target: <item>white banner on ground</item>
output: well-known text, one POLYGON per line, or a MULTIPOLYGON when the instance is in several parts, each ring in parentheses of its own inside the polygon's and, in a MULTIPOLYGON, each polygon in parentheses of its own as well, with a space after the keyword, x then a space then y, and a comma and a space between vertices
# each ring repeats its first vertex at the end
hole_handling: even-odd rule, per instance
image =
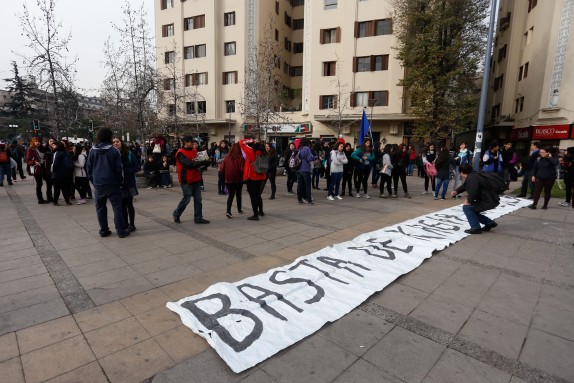
MULTIPOLYGON (((337 320, 359 305, 374 293, 380 291, 398 277, 415 269, 436 250, 441 250, 469 235, 464 232, 469 226, 460 205, 415 218, 396 225, 360 235, 351 241, 337 244, 299 258, 292 263, 234 283, 218 283, 211 286, 202 293, 166 304, 169 309, 179 314, 184 324, 206 339, 236 374, 251 367, 320 329, 325 323, 337 320)), ((529 205, 531 201, 509 197, 503 197, 499 206, 485 215, 494 219, 529 205)))

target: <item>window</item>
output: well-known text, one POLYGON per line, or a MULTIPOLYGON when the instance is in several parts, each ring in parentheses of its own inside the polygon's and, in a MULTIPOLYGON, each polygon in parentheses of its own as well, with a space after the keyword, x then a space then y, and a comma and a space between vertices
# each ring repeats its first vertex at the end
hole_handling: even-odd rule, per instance
POLYGON ((291 68, 291 76, 294 77, 299 77, 303 75, 303 66, 294 66, 292 67, 291 68))
POLYGON ((498 56, 497 61, 500 62, 505 58, 506 58, 507 50, 507 44, 504 45, 504 46, 500 48, 498 52, 498 56))
POLYGON ((524 101, 524 96, 523 96, 516 99, 515 100, 515 113, 518 113, 523 111, 524 101))
POLYGON ((529 62, 528 62, 524 64, 524 69, 523 78, 526 78, 528 75, 529 66, 529 62))
POLYGON ((189 114, 195 114, 195 103, 193 102, 186 102, 186 113, 189 114))
POLYGON ((195 81, 194 85, 206 85, 208 82, 208 76, 207 72, 203 72, 201 73, 196 73, 195 76, 195 81))
POLYGON ((336 74, 336 62, 334 61, 330 61, 328 62, 323 62, 323 76, 335 76, 336 74))
POLYGON ((388 70, 388 67, 389 55, 375 55, 377 56, 372 56, 372 69, 370 70, 379 71, 384 70, 388 70))
POLYGON ((232 71, 228 72, 223 72, 223 85, 232 84, 236 84, 237 82, 238 72, 236 71, 232 71))
POLYGON ((302 42, 300 43, 294 43, 293 46, 293 53, 297 54, 299 53, 303 53, 303 44, 302 42))
POLYGON ((224 44, 224 54, 225 56, 234 55, 236 54, 236 43, 234 42, 229 42, 224 44))
POLYGON ((354 96, 354 104, 351 106, 369 106, 369 92, 355 92, 353 98, 354 96))
POLYGON ((280 59, 281 60, 279 56, 275 55, 274 54, 274 59, 275 67, 278 69, 282 68, 281 67, 281 63, 280 59))
POLYGON ((321 96, 320 97, 320 109, 332 109, 336 107, 336 96, 334 95, 323 95, 321 96))
POLYGON ((166 25, 163 25, 162 28, 162 37, 166 37, 173 36, 174 34, 174 24, 170 24, 166 25))
POLYGON ((493 119, 497 118, 500 114, 500 104, 496 104, 498 105, 494 105, 491 110, 491 118, 493 119))
POLYGON ((494 83, 494 91, 496 91, 502 88, 503 86, 503 82, 504 76, 503 74, 498 77, 495 78, 494 83))
POLYGON ((387 35, 392 34, 392 19, 383 19, 381 20, 376 20, 375 23, 375 34, 376 36, 383 35, 387 35))
POLYGON ((168 115, 171 116, 175 116, 176 113, 176 109, 174 104, 169 104, 168 107, 168 115))
POLYGON ((164 52, 164 63, 167 64, 171 64, 175 62, 175 53, 174 51, 164 52))
POLYGON ((163 84, 164 91, 165 90, 171 90, 175 89, 175 80, 172 78, 168 79, 164 79, 163 84))
POLYGON ((205 15, 200 15, 192 17, 184 18, 184 31, 201 28, 205 28, 205 15))
POLYGON ((292 7, 303 6, 304 4, 304 0, 291 0, 291 5, 292 7))
POLYGON ((278 41, 279 41, 279 32, 276 28, 275 30, 275 40, 278 41))
POLYGON ((185 88, 186 87, 191 86, 193 81, 192 79, 193 75, 191 74, 185 74, 184 81, 185 88))
POLYGON ((285 37, 284 42, 284 46, 286 50, 290 52, 291 50, 291 41, 289 40, 285 37))
POLYGON ((189 47, 184 47, 184 59, 190 59, 194 58, 194 47, 192 46, 187 46, 189 47))
POLYGON ((297 30, 304 29, 304 19, 293 19, 292 24, 292 28, 293 30, 297 30))
POLYGON ((235 12, 227 12, 229 13, 224 13, 224 26, 228 26, 235 25, 235 12))
POLYGON ((365 57, 357 57, 356 60, 356 68, 355 72, 359 72, 370 71, 371 69, 371 59, 370 55, 365 57))
POLYGON ((325 10, 327 10, 336 9, 338 1, 336 0, 325 0, 325 10))
POLYGON ((286 14, 288 13, 286 11, 284 14, 284 21, 287 26, 291 28, 291 24, 292 20, 290 15, 286 14))
POLYGON ((291 71, 291 66, 286 62, 284 62, 283 66, 284 72, 285 74, 290 75, 291 71))
POLYGON ((161 10, 164 10, 168 8, 168 3, 171 8, 175 7, 174 6, 174 0, 160 0, 160 6, 161 10))
POLYGON ((528 3, 528 12, 530 12, 537 4, 537 0, 529 0, 528 3))
POLYGON ((340 42, 340 28, 333 28, 329 29, 322 29, 320 32, 320 44, 325 44, 336 43, 340 42))
POLYGON ((197 103, 197 107, 198 113, 206 114, 206 101, 198 101, 197 103))
POLYGON ((275 11, 278 16, 279 14, 279 3, 277 0, 275 3, 275 11))
POLYGON ((235 113, 235 100, 227 100, 225 101, 226 105, 226 112, 229 113, 235 113))
POLYGON ((358 22, 357 26, 357 30, 356 37, 360 38, 363 37, 368 37, 367 32, 368 24, 371 22, 358 22))
POLYGON ((374 100, 373 103, 374 106, 388 106, 388 102, 389 92, 387 91, 374 91, 371 96, 371 100, 374 100))
POLYGON ((205 57, 206 55, 206 45, 204 44, 200 45, 196 45, 195 48, 195 58, 205 57))

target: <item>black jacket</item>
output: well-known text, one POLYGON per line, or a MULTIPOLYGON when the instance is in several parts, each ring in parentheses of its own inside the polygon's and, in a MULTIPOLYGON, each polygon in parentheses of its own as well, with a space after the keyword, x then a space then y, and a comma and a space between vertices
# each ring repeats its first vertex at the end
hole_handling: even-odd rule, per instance
POLYGON ((557 167, 559 162, 558 158, 553 157, 549 157, 545 158, 539 157, 534 165, 533 175, 538 179, 544 180, 553 179, 557 179, 557 167))
POLYGON ((460 194, 466 191, 467 193, 467 199, 470 204, 473 205, 477 213, 492 209, 499 205, 500 197, 493 191, 487 178, 476 172, 472 172, 467 175, 464 183, 460 187, 456 189, 456 193, 460 194))
POLYGON ((529 156, 527 161, 525 165, 525 171, 532 171, 536 162, 537 158, 539 158, 540 157, 539 152, 539 150, 536 150, 529 156))
POLYGON ((452 156, 448 155, 448 157, 441 163, 439 163, 438 158, 435 162, 435 166, 437 170, 437 174, 436 177, 444 180, 448 180, 450 177, 450 165, 454 166, 457 164, 456 163, 452 157, 452 156))

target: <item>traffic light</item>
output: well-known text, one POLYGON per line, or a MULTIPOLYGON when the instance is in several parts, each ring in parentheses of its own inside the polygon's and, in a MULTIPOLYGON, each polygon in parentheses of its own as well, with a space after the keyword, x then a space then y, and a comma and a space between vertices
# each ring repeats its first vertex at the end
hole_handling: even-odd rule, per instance
POLYGON ((39 134, 40 126, 39 120, 35 119, 33 121, 33 125, 34 135, 38 135, 39 134))
POLYGON ((94 128, 93 124, 93 120, 89 120, 89 129, 88 127, 89 132, 93 132, 94 128))

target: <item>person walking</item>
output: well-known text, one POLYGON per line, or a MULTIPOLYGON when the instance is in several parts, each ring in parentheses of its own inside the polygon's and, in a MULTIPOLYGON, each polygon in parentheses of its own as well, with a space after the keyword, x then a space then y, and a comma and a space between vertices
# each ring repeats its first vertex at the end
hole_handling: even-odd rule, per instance
POLYGON ((348 160, 344 152, 344 144, 341 142, 335 142, 335 149, 330 151, 330 167, 329 167, 331 174, 328 195, 327 199, 332 200, 337 199, 341 200, 344 199, 340 196, 339 191, 340 184, 343 176, 344 166, 348 161, 348 160))
POLYGON ((96 138, 97 142, 89 152, 88 156, 87 167, 88 177, 94 187, 94 196, 97 216, 100 228, 99 233, 101 237, 108 237, 111 233, 108 226, 107 211, 107 200, 111 203, 114 215, 114 225, 118 237, 123 238, 131 234, 126 229, 124 222, 122 208, 122 192, 121 188, 124 180, 123 169, 120 152, 112 146, 112 140, 113 134, 110 128, 99 128, 96 138))
MULTIPOLYGON (((16 169, 20 176, 20 180, 24 180, 26 177, 24 174, 22 161, 24 158, 25 153, 21 144, 16 140, 12 140, 9 150, 11 154, 11 158, 16 162, 17 167, 16 169)), ((14 172, 13 177, 14 183, 16 180, 16 172, 14 172)))
POLYGON ((53 202, 52 192, 52 188, 48 186, 48 182, 46 181, 47 186, 46 191, 46 199, 43 198, 42 188, 44 179, 49 172, 46 165, 45 158, 45 150, 41 143, 41 139, 38 137, 33 137, 30 142, 30 145, 26 153, 26 163, 30 168, 30 172, 34 178, 36 185, 36 193, 38 204, 44 204, 53 202))
POLYGON ((233 217, 231 209, 235 197, 236 201, 238 214, 243 214, 242 207, 243 172, 245 161, 239 143, 234 143, 231 148, 220 167, 220 171, 224 176, 226 186, 228 190, 226 215, 228 219, 233 217))
POLYGON ((393 165, 392 170, 392 176, 394 184, 394 194, 390 197, 394 198, 398 198, 398 183, 399 179, 400 179, 404 194, 404 197, 410 199, 411 197, 408 190, 406 179, 406 174, 409 158, 406 144, 401 144, 396 149, 392 156, 391 155, 391 160, 393 165))
POLYGON ((140 164, 137 158, 129 149, 120 137, 114 137, 112 143, 115 148, 119 150, 121 157, 124 178, 122 186, 122 209, 124 225, 124 228, 131 233, 136 230, 135 223, 135 210, 133 204, 134 197, 139 195, 136 182, 135 175, 141 168, 140 164))
POLYGON ((374 160, 374 154, 372 148, 372 141, 366 138, 361 147, 354 151, 352 155, 356 165, 355 168, 356 179, 357 181, 355 186, 356 188, 356 197, 361 198, 360 191, 362 185, 364 194, 365 199, 369 199, 370 197, 367 192, 368 180, 371 170, 371 165, 374 160))
POLYGON ((468 164, 464 164, 460 166, 461 175, 464 179, 464 183, 455 191, 452 192, 452 197, 467 192, 467 198, 463 205, 463 211, 470 225, 470 229, 464 231, 469 234, 480 234, 483 232, 487 232, 499 225, 482 213, 488 210, 493 209, 499 205, 499 196, 493 191, 489 181, 486 177, 479 174, 473 171, 472 165, 468 164), (481 228, 481 224, 485 225, 481 228))
POLYGON ((260 216, 264 216, 262 196, 261 196, 263 183, 266 179, 266 168, 264 172, 258 172, 255 166, 256 161, 265 161, 268 165, 268 159, 265 151, 265 147, 262 143, 258 142, 253 138, 247 138, 239 141, 239 144, 245 158, 243 177, 247 187, 248 194, 249 194, 253 211, 253 215, 247 218, 249 220, 258 221, 260 216))
POLYGON ((528 159, 524 167, 523 172, 523 177, 520 194, 516 197, 526 197, 530 200, 534 195, 534 184, 532 181, 532 177, 534 169, 535 164, 540 155, 540 143, 538 142, 531 143, 530 152, 528 159), (530 190, 530 195, 527 197, 527 188, 530 190))
POLYGON ((77 202, 78 206, 87 203, 88 189, 90 188, 87 173, 85 167, 87 160, 87 155, 82 144, 78 144, 75 146, 74 159, 74 185, 80 196, 80 198, 77 202))
POLYGON ((176 164, 179 182, 183 192, 183 196, 176 208, 172 213, 173 219, 175 223, 181 223, 180 218, 193 196, 194 203, 194 222, 197 224, 207 224, 210 222, 203 218, 202 209, 202 201, 201 190, 202 176, 200 170, 201 167, 206 167, 210 165, 210 160, 206 159, 201 161, 196 160, 197 154, 197 150, 195 146, 200 144, 190 136, 185 136, 183 140, 185 145, 176 152, 176 164))
POLYGON ((379 198, 387 198, 393 195, 391 183, 392 179, 392 172, 393 166, 391 158, 392 144, 386 144, 383 150, 383 154, 381 158, 381 181, 379 191, 380 191, 379 198), (387 189, 387 194, 384 193, 385 184, 387 189))
MULTIPOLYGON (((265 148, 268 155, 268 161, 267 180, 269 180, 271 189, 271 195, 269 199, 271 200, 275 199, 276 191, 276 182, 277 168, 279 164, 280 158, 276 151, 275 151, 274 147, 269 144, 265 144, 265 148)), ((266 181, 265 181, 263 187, 264 189, 266 181)))
POLYGON ((435 162, 435 166, 437 170, 437 176, 436 174, 437 181, 434 195, 434 199, 438 200, 441 187, 442 185, 443 189, 441 195, 441 200, 445 200, 448 189, 450 178, 450 168, 456 165, 454 160, 451 156, 448 149, 445 146, 440 152, 435 162))
POLYGON ((301 161, 301 165, 297 171, 297 195, 298 203, 301 204, 305 202, 310 205, 314 205, 311 189, 312 188, 311 181, 311 163, 319 158, 311 153, 309 138, 302 138, 299 143, 299 157, 301 161))
POLYGON ((541 208, 545 210, 548 208, 548 203, 551 197, 551 191, 557 177, 557 167, 559 163, 558 158, 552 156, 550 152, 551 148, 550 147, 546 147, 539 150, 539 156, 534 165, 531 181, 535 184, 535 191, 532 204, 528 206, 531 209, 537 209, 537 204, 540 198, 542 191, 544 191, 544 202, 541 208))
POLYGON ((318 158, 312 162, 312 176, 311 180, 312 188, 313 189, 319 190, 319 182, 322 174, 325 170, 323 166, 323 161, 325 158, 325 152, 320 142, 316 142, 311 150, 312 154, 318 158))
MULTIPOLYGON (((219 168, 228 154, 229 148, 225 140, 221 140, 219 145, 215 151, 215 158, 216 168, 219 168)), ((226 195, 225 190, 225 179, 222 173, 218 170, 218 195, 226 195)))
POLYGON ((518 161, 518 156, 512 147, 512 142, 508 141, 505 144, 501 154, 502 156, 502 162, 503 178, 507 186, 507 191, 510 185, 511 177, 511 170, 518 161))

